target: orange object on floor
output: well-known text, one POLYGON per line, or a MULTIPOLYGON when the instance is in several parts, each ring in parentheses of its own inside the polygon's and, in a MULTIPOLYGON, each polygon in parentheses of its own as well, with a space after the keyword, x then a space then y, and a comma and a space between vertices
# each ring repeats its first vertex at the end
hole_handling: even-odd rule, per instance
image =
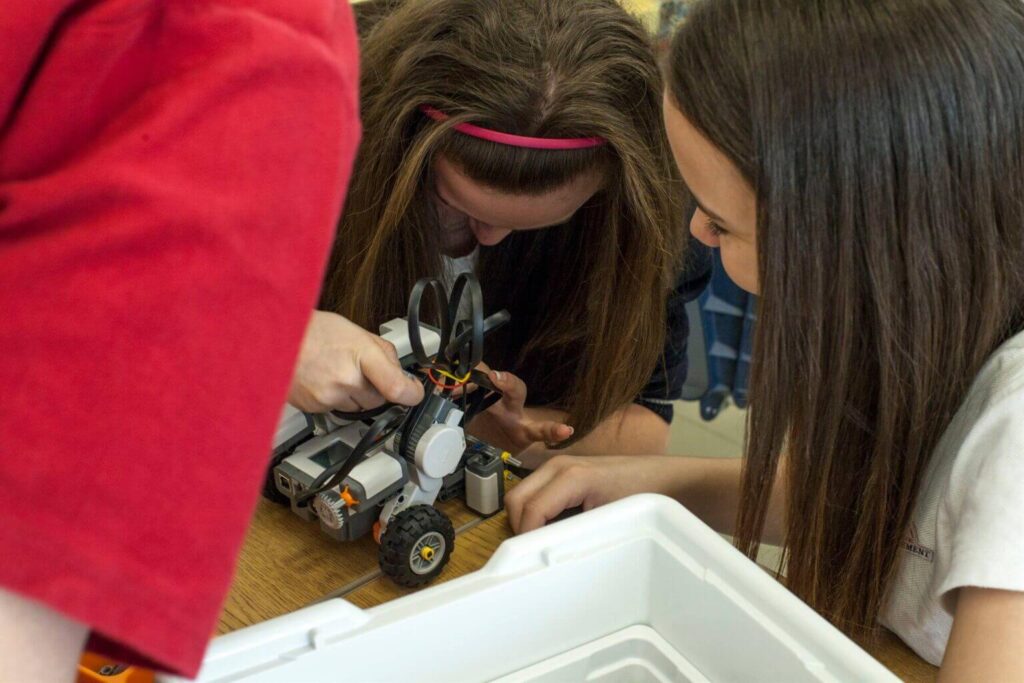
POLYGON ((138 667, 124 665, 110 661, 106 658, 89 652, 84 652, 78 667, 77 683, 153 683, 155 677, 152 671, 138 667))

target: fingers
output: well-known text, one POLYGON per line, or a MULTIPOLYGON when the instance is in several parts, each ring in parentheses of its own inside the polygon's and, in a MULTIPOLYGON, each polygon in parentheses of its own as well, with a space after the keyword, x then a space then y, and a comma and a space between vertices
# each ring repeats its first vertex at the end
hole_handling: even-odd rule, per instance
POLYGON ((396 349, 392 343, 376 335, 370 335, 370 339, 376 344, 394 365, 400 365, 398 354, 396 349))
POLYGON ((288 402, 296 408, 304 412, 311 413, 320 413, 327 412, 330 408, 316 399, 316 397, 304 387, 294 381, 287 398, 288 402))
POLYGON ((389 401, 372 385, 365 380, 345 393, 340 393, 334 397, 331 403, 334 406, 339 406, 337 409, 347 412, 360 412, 376 408, 389 401))
POLYGON ((377 402, 377 406, 385 401, 406 405, 416 405, 423 399, 424 393, 422 384, 407 374, 400 366, 393 346, 385 342, 391 353, 379 346, 368 347, 359 357, 360 370, 373 389, 372 393, 365 388, 352 392, 352 399, 360 403, 364 401, 374 402, 373 392, 382 398, 377 402))
POLYGON ((541 421, 537 422, 525 422, 523 425, 523 431, 526 438, 533 443, 555 444, 564 441, 572 436, 574 432, 573 427, 556 421, 541 421))
POLYGON ((301 410, 312 413, 324 413, 334 410, 357 413, 380 406, 385 403, 385 399, 374 387, 364 380, 355 386, 343 387, 331 384, 321 388, 320 393, 301 392, 294 398, 290 397, 289 401, 301 410))
POLYGON ((582 476, 582 469, 571 464, 572 458, 560 459, 556 458, 549 462, 506 495, 506 507, 511 525, 515 533, 525 533, 543 526, 567 509, 585 504, 587 486, 582 476))
POLYGON ((492 382, 495 386, 503 395, 503 401, 507 406, 521 409, 525 404, 527 393, 527 388, 525 382, 515 375, 508 372, 491 371, 488 373, 492 382))
MULTIPOLYGON (((469 394, 475 391, 479 388, 477 384, 470 382, 466 384, 459 386, 452 390, 452 397, 460 397, 464 394, 469 394)), ((488 375, 489 376, 493 374, 489 366, 485 363, 481 361, 476 367, 475 370, 488 375)))
POLYGON ((529 501, 524 504, 519 526, 515 533, 526 533, 542 527, 568 509, 583 505, 585 494, 578 481, 563 476, 554 480, 544 487, 529 501))
POLYGON ((550 461, 540 467, 507 493, 504 500, 505 507, 510 524, 514 532, 518 533, 525 504, 530 500, 534 494, 545 486, 560 473, 560 469, 557 464, 550 461))
POLYGON ((422 383, 404 373, 393 345, 337 314, 323 311, 315 311, 311 317, 297 362, 289 397, 290 402, 308 412, 324 412, 334 409, 350 412, 359 412, 379 406, 386 402, 414 405, 423 399, 422 383))
POLYGON ((288 402, 297 408, 308 413, 325 413, 335 409, 347 412, 358 412, 381 405, 385 400, 364 378, 359 376, 355 384, 323 381, 324 374, 318 377, 316 382, 303 382, 297 375, 293 380, 288 397, 288 402))
MULTIPOLYGON (((458 387, 452 391, 452 396, 459 397, 464 394, 469 394, 475 391, 479 388, 477 384, 471 382, 458 387)), ((490 367, 485 363, 481 361, 476 367, 475 370, 490 375, 491 371, 490 367)))
POLYGON ((470 394, 477 390, 478 386, 472 383, 467 383, 467 384, 458 386, 451 390, 451 397, 458 398, 465 394, 470 394))

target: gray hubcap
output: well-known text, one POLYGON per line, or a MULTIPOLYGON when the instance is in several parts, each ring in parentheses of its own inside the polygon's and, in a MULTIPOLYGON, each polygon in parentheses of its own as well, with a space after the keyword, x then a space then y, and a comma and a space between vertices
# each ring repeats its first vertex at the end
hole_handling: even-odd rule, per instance
POLYGON ((438 566, 446 553, 446 542, 443 536, 437 532, 428 532, 420 537, 414 545, 409 557, 410 568, 418 575, 427 574, 438 566))

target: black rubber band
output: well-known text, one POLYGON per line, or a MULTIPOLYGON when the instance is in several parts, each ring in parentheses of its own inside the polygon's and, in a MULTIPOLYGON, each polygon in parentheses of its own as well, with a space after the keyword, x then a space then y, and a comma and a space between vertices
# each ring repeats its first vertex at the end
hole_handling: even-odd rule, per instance
POLYGON ((455 340, 445 340, 442 346, 442 352, 456 373, 462 374, 476 367, 482 361, 484 326, 482 292, 478 281, 472 273, 462 273, 455 279, 448 308, 451 324, 457 327, 462 300, 468 290, 470 309, 469 328, 460 333, 455 340), (464 343, 457 343, 466 333, 470 334, 471 342, 469 346, 464 343))
POLYGON ((418 363, 425 368, 432 367, 433 362, 426 353, 422 341, 419 324, 423 293, 429 287, 433 293, 439 321, 440 334, 441 340, 438 351, 443 351, 449 342, 451 336, 452 318, 446 315, 450 308, 443 286, 437 278, 422 278, 416 282, 410 295, 407 317, 407 325, 411 348, 418 363))
MULTIPOLYGON (((507 310, 502 310, 487 317, 483 322, 482 338, 485 338, 489 334, 507 323, 512 318, 507 310)), ((449 348, 455 348, 460 347, 465 344, 471 339, 473 332, 470 328, 458 333, 449 345, 449 348)))
POLYGON ((464 424, 471 422, 473 418, 487 410, 501 399, 503 395, 498 391, 479 388, 471 393, 464 399, 464 424))
POLYGON ((363 461, 363 457, 371 448, 390 436, 402 426, 408 414, 402 407, 392 406, 375 420, 351 452, 348 457, 329 467, 316 477, 308 489, 295 499, 297 505, 303 505, 316 495, 341 483, 359 463, 363 461))
POLYGON ((394 404, 386 403, 378 407, 360 412, 348 412, 337 410, 332 410, 331 414, 337 418, 353 422, 358 421, 373 419, 381 415, 393 406, 394 404))

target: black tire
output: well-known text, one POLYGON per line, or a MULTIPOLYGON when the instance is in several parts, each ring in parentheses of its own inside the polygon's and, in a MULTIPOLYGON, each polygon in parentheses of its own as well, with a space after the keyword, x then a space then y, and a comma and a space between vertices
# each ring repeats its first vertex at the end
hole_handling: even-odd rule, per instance
POLYGON ((291 453, 289 451, 272 455, 271 461, 267 469, 264 481, 262 492, 263 497, 269 501, 282 506, 290 506, 291 502, 289 498, 280 492, 275 485, 274 476, 274 469, 278 465, 291 453))
POLYGON ((397 584, 408 587, 418 587, 430 582, 440 573, 449 561, 455 540, 455 531, 449 519, 431 505, 417 505, 400 512, 389 524, 381 540, 379 555, 381 571, 397 584), (417 560, 412 557, 415 551, 431 547, 433 557, 428 560, 424 559, 417 552, 417 560))

